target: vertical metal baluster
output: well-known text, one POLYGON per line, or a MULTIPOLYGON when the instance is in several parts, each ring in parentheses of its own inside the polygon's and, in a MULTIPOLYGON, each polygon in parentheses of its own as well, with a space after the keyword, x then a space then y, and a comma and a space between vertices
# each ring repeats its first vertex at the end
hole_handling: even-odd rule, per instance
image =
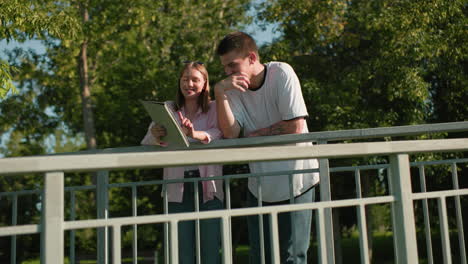
POLYGON ((228 178, 224 180, 225 184, 225 195, 226 205, 226 209, 231 209, 231 200, 230 183, 230 179, 228 178))
POLYGON ((278 220, 278 214, 275 212, 270 214, 270 222, 271 244, 272 260, 274 264, 280 264, 280 252, 279 241, 278 220))
MULTIPOLYGON (((457 222, 458 236, 460 252, 461 259, 461 263, 463 264, 467 264, 467 260, 465 248, 464 232, 462 215, 461 206, 460 196, 458 195, 454 197, 455 199, 456 212, 457 222)), ((459 190, 457 167, 456 163, 452 163, 451 167, 452 175, 453 187, 455 190, 459 190)))
MULTIPOLYGON (((75 230, 70 230, 70 255, 70 264, 75 264, 75 239, 75 230)), ((71 221, 74 221, 76 218, 76 207, 75 205, 76 201, 75 192, 76 191, 72 190, 70 192, 70 201, 71 205, 70 212, 70 217, 71 221)))
MULTIPOLYGON (((358 227, 360 234, 359 240, 360 244, 361 263, 368 264, 370 263, 369 256, 368 244, 367 225, 365 207, 364 205, 359 205, 357 209, 358 209, 357 217, 358 219, 358 227)), ((356 190, 357 198, 362 200, 362 193, 360 173, 360 169, 355 169, 354 175, 355 175, 356 190)))
MULTIPOLYGON (((260 214, 258 215, 259 221, 259 236, 260 248, 261 264, 265 264, 265 250, 264 233, 263 216, 264 215, 260 214)), ((257 196, 258 202, 258 207, 262 207, 262 188, 263 176, 257 176, 256 178, 258 185, 257 183, 257 188, 258 198, 257 196)))
POLYGON ((446 264, 450 264, 452 263, 451 254, 451 250, 448 223, 446 201, 445 197, 440 197, 436 200, 438 201, 438 206, 440 222, 441 236, 442 243, 442 247, 444 263, 446 264))
MULTIPOLYGON (((289 212, 290 214, 291 227, 293 246, 293 250, 292 254, 294 261, 295 261, 297 249, 296 248, 296 237, 295 226, 293 226, 295 222, 294 221, 295 216, 295 212, 289 212)), ((290 203, 290 204, 294 204, 295 202, 294 192, 293 183, 293 174, 289 174, 288 177, 289 183, 290 203)), ((272 257, 274 255, 273 251, 272 253, 272 257)))
POLYGON ((319 263, 328 263, 328 255, 326 247, 327 247, 327 241, 326 236, 329 236, 326 232, 325 219, 324 209, 322 208, 318 208, 316 212, 317 212, 317 219, 316 223, 318 232, 318 239, 317 237, 318 247, 319 263))
MULTIPOLYGON (((135 264, 137 263, 138 253, 138 233, 137 226, 135 223, 133 226, 132 224, 133 232, 133 243, 132 247, 133 251, 133 263, 135 264)), ((132 185, 132 216, 136 217, 137 215, 137 190, 136 185, 132 185)))
POLYGON ((113 264, 121 264, 121 226, 119 225, 113 225, 113 240, 112 238, 113 244, 113 264))
POLYGON ((178 254, 179 249, 178 246, 178 220, 174 220, 170 222, 170 226, 171 230, 170 234, 171 238, 171 245, 170 250, 171 256, 171 260, 173 264, 177 264, 179 263, 178 254))
MULTIPOLYGON (((17 194, 13 194, 12 197, 12 226, 18 225, 17 224, 18 202, 18 198, 17 194)), ((11 257, 11 263, 14 264, 16 263, 17 243, 17 237, 18 236, 14 235, 12 236, 11 237, 11 254, 10 259, 11 257)))
MULTIPOLYGON (((223 237, 221 238, 226 239, 225 235, 226 236, 230 244, 231 242, 230 248, 230 252, 225 252, 224 245, 223 248, 223 254, 225 259, 230 256, 226 256, 228 253, 231 257, 231 262, 232 260, 232 249, 233 251, 232 244, 232 221, 231 217, 228 217, 228 223, 227 230, 222 230, 223 227, 221 225, 221 233, 223 237)), ((231 179, 227 178, 224 180, 225 186, 225 194, 226 206, 226 210, 231 210, 231 199, 230 184, 230 180, 231 179)))
MULTIPOLYGON (((168 264, 172 263, 171 260, 170 255, 170 251, 169 228, 169 224, 168 222, 164 222, 164 263, 168 264)), ((165 183, 164 182, 162 186, 163 190, 163 208, 164 214, 168 215, 168 206, 167 191, 167 187, 165 183)))
POLYGON ((232 262, 232 249, 231 244, 232 242, 229 235, 230 223, 230 217, 226 215, 226 216, 222 217, 221 231, 222 238, 222 242, 223 260, 224 264, 231 264, 232 262))
MULTIPOLYGON (((196 218, 195 223, 195 232, 196 252, 196 262, 197 264, 201 264, 200 235, 200 220, 196 218)), ((199 207, 199 191, 198 187, 201 182, 198 180, 201 178, 197 178, 193 183, 194 187, 194 200, 195 214, 199 215, 198 214, 200 208, 199 207)))
MULTIPOLYGON (((427 252, 428 264, 432 264, 434 263, 433 258, 432 239, 431 234, 431 228, 429 212, 428 199, 424 199, 422 200, 423 210, 424 222, 425 228, 426 248, 427 252)), ((419 168, 420 184, 421 190, 423 193, 427 192, 425 174, 425 169, 423 165, 420 165, 419 168)))
MULTIPOLYGON (((40 263, 46 263, 45 260, 45 235, 44 231, 45 217, 45 208, 44 204, 45 198, 45 188, 44 186, 40 193, 40 199, 41 203, 40 208, 41 218, 40 223, 41 227, 40 240, 40 263)), ((44 185, 45 187, 45 182, 44 185)))

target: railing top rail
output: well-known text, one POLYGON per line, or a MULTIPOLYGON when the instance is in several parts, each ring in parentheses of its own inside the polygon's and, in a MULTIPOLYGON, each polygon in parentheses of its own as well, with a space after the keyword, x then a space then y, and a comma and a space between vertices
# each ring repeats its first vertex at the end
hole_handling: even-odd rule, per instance
MULTIPOLYGON (((296 134, 273 136, 242 139, 223 140, 223 142, 216 142, 222 147, 229 147, 229 145, 237 146, 244 145, 260 145, 283 144, 303 142, 329 142, 347 140, 376 138, 410 136, 434 133, 451 132, 459 132, 468 131, 468 121, 464 121, 460 122, 440 123, 432 124, 414 125, 402 126, 386 127, 359 129, 341 130, 332 131, 314 132, 302 134, 296 134), (225 143, 222 145, 219 143, 225 143)), ((211 145, 216 148, 216 143, 211 145)))
POLYGON ((126 153, 86 154, 23 157, 0 159, 0 174, 6 175, 11 174, 18 174, 34 172, 42 172, 61 171, 65 172, 107 170, 116 169, 146 168, 172 166, 180 166, 202 164, 227 164, 256 161, 267 161, 314 158, 333 158, 374 155, 387 155, 401 153, 412 153, 458 151, 468 151, 468 139, 462 138, 460 139, 425 140, 361 143, 335 144, 318 145, 311 147, 290 145, 286 146, 253 147, 248 149, 244 148, 216 149, 142 152, 126 153), (230 152, 227 156, 225 152, 230 152))
MULTIPOLYGON (((405 136, 410 136, 434 133, 451 132, 459 132, 468 131, 468 121, 441 123, 432 124, 401 126, 360 129, 313 132, 302 134, 295 134, 247 138, 243 138, 216 140, 208 144, 201 144, 193 143, 189 149, 202 149, 225 148, 238 147, 267 146, 289 144, 303 142, 332 142, 336 141, 349 140, 405 136)), ((170 147, 164 148, 149 146, 138 146, 136 147, 131 147, 111 148, 94 150, 90 150, 68 153, 60 153, 57 155, 78 154, 91 154, 136 152, 153 151, 158 150, 162 151, 183 150, 187 148, 172 148, 170 147)))

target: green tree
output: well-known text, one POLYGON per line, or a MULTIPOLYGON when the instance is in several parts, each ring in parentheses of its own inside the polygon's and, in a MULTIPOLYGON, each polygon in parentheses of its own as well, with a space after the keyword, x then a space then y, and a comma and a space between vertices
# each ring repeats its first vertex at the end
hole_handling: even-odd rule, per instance
MULTIPOLYGON (((77 32, 77 21, 74 17, 69 15, 67 6, 51 0, 40 1, 34 0, 30 1, 18 0, 13 0, 9 1, 2 1, 0 4, 0 40, 6 39, 7 41, 16 40, 22 42, 28 39, 37 38, 42 39, 48 36, 63 38, 74 36, 77 32)), ((13 69, 4 61, 0 59, 0 99, 5 97, 9 90, 17 92, 12 82, 11 73, 13 69)))
POLYGON ((375 1, 359 0, 355 1, 339 0, 303 0, 295 1, 293 6, 286 0, 265 1, 261 6, 260 21, 277 24, 282 35, 274 44, 264 47, 262 56, 268 59, 288 61, 292 64, 299 76, 310 115, 309 128, 313 131, 419 124, 429 122, 458 121, 467 120, 468 109, 465 105, 468 97, 467 75, 466 68, 467 57, 466 37, 467 9, 466 2, 461 0, 447 1, 441 0, 419 1, 391 0, 375 1))
POLYGON ((282 44, 295 56, 295 60, 291 60, 300 75, 312 117, 311 126, 318 130, 342 128, 352 128, 386 126, 422 123, 428 110, 428 85, 424 80, 424 72, 422 67, 424 56, 418 49, 422 49, 426 43, 421 43, 421 37, 425 34, 421 24, 414 14, 419 7, 419 3, 403 1, 299 1, 300 8, 286 4, 282 1, 265 2, 264 19, 269 22, 279 22, 283 33, 282 44))
MULTIPOLYGON (((115 0, 91 1, 53 1, 57 6, 66 6, 67 14, 77 25, 76 33, 60 37, 50 34, 44 34, 43 42, 46 47, 46 54, 38 55, 31 52, 13 51, 9 62, 19 70, 13 77, 18 83, 19 94, 9 96, 0 103, 1 132, 12 135, 6 142, 5 156, 21 156, 47 153, 48 147, 44 142, 50 139, 50 135, 55 135, 55 150, 61 150, 63 146, 70 146, 71 139, 77 140, 81 149, 86 129, 83 111, 89 110, 94 117, 90 123, 95 128, 97 148, 131 146, 138 145, 147 129, 150 119, 138 100, 148 98, 159 100, 173 100, 178 86, 178 73, 185 60, 204 61, 209 70, 212 82, 221 69, 214 53, 218 41, 227 32, 236 29, 249 21, 249 17, 245 15, 249 7, 249 0, 239 0, 228 2, 219 0, 207 2, 201 1, 153 1, 147 0, 125 1, 115 0), (88 96, 85 108, 83 104, 84 57, 86 59, 88 96), (84 9, 88 14, 88 19, 84 19, 84 9)), ((110 182, 136 181, 160 177, 160 170, 111 172, 110 182)), ((111 212, 128 212, 130 205, 126 190, 112 190, 111 198, 111 212)), ((79 208, 83 218, 93 218, 94 192, 79 197, 85 201, 79 208)), ((139 202, 149 200, 156 205, 148 209, 151 214, 161 210, 161 204, 154 192, 160 192, 159 186, 140 193, 149 195, 139 202)), ((90 175, 78 174, 66 178, 66 186, 89 184, 90 175)), ((93 251, 91 243, 95 234, 83 232, 78 234, 79 247, 93 251)), ((154 248, 154 239, 145 235, 139 244, 154 248)))

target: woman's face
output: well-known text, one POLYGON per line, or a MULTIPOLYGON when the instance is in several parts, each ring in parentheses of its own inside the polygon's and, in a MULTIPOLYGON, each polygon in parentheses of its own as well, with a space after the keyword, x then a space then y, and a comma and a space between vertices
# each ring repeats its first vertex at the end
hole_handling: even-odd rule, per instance
POLYGON ((193 68, 188 68, 183 74, 180 80, 180 86, 181 92, 185 98, 186 99, 196 99, 202 92, 205 86, 205 79, 201 72, 193 68))

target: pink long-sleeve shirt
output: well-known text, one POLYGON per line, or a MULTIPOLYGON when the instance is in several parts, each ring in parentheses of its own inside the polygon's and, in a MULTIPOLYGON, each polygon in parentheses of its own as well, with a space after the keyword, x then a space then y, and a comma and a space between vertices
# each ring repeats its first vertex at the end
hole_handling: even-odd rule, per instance
MULTIPOLYGON (((207 113, 203 113, 200 108, 192 121, 195 130, 200 131, 204 131, 207 135, 207 140, 201 142, 207 144, 213 140, 222 138, 222 134, 217 125, 217 121, 216 106, 213 100, 209 105, 209 109, 207 113)), ((221 180, 211 180, 209 181, 202 181, 203 191, 203 201, 205 202, 214 199, 215 196, 222 201, 224 200, 224 194, 221 180)), ((182 202, 183 199, 184 183, 174 183, 166 185, 168 202, 182 202)), ((199 165, 200 177, 205 177, 222 176, 222 165, 199 165)), ((184 178, 185 167, 171 167, 163 169, 163 179, 180 179, 184 178)), ((143 145, 156 145, 156 140, 150 131, 154 123, 152 122, 149 127, 147 132, 141 143, 143 145)), ((183 116, 186 116, 184 107, 181 110, 183 116)), ((190 137, 188 141, 197 141, 191 138, 190 137)), ((180 121, 178 117, 177 119, 180 124, 180 121)))

